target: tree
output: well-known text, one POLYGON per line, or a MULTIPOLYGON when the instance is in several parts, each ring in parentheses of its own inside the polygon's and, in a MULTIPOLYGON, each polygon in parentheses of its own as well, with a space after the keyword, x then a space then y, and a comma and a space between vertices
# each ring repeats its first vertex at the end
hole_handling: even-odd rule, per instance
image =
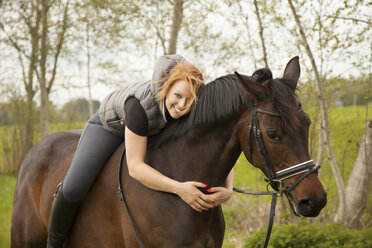
MULTIPOLYGON (((321 122, 320 138, 323 138, 327 149, 328 157, 336 182, 338 192, 339 200, 338 210, 334 218, 335 221, 341 222, 345 225, 349 224, 351 219, 358 222, 358 220, 352 219, 358 217, 362 213, 357 213, 353 212, 351 218, 348 214, 351 204, 347 191, 345 188, 343 179, 340 173, 331 142, 330 135, 330 130, 328 116, 328 106, 325 94, 323 90, 324 88, 323 79, 316 63, 316 61, 301 21, 297 13, 296 7, 294 5, 292 0, 288 0, 289 5, 297 26, 301 39, 311 63, 313 73, 314 73, 316 81, 316 86, 320 108, 321 122)), ((360 204, 366 204, 362 202, 363 194, 367 184, 361 183, 357 186, 349 186, 354 189, 353 191, 354 197, 351 198, 360 204), (354 191, 357 187, 360 191, 354 191)), ((365 172, 368 165, 368 160, 364 159, 364 165, 355 168, 355 175, 350 175, 354 178, 368 178, 367 173, 363 174, 365 172)), ((333 40, 328 36, 326 42, 333 40)), ((345 47, 339 46, 342 48, 348 47, 348 45, 344 46, 345 47)), ((337 36, 338 40, 341 36, 337 36)), ((321 44, 325 47, 325 43, 321 44)), ((318 23, 322 24, 324 23, 320 22, 318 23)), ((364 182, 364 179, 360 181, 364 182)), ((360 206, 362 210, 364 208, 360 206)))
POLYGON ((264 36, 264 28, 262 22, 258 5, 257 0, 254 0, 255 11, 257 18, 259 26, 259 33, 262 47, 263 53, 263 58, 265 65, 265 67, 269 68, 267 58, 266 48, 264 36))
POLYGON ((369 189, 369 181, 372 177, 372 157, 371 153, 372 149, 372 119, 370 119, 365 126, 364 134, 359 144, 359 150, 357 158, 349 178, 347 186, 345 191, 346 205, 345 215, 343 221, 344 225, 348 227, 363 227, 360 222, 360 218, 366 206, 369 189))
POLYGON ((181 27, 183 16, 183 7, 184 1, 182 0, 174 0, 173 3, 173 14, 171 31, 169 43, 168 52, 170 54, 175 54, 177 51, 177 41, 179 32, 181 27))
POLYGON ((330 162, 333 174, 334 174, 338 191, 339 199, 339 204, 340 212, 343 216, 345 212, 345 192, 344 183, 339 170, 331 142, 330 135, 329 121, 328 114, 328 108, 326 100, 324 95, 323 88, 323 83, 320 76, 313 54, 310 47, 305 33, 300 20, 298 16, 292 0, 288 0, 289 5, 293 14, 295 20, 299 31, 308 56, 311 62, 312 68, 314 72, 317 84, 316 83, 319 102, 322 121, 322 128, 321 132, 323 133, 324 140, 326 144, 328 154, 328 158, 330 162))
MULTIPOLYGON (((36 90, 40 90, 40 124, 43 137, 49 133, 48 120, 49 96, 54 83, 57 71, 58 60, 65 38, 65 34, 68 27, 68 16, 69 0, 65 1, 31 0, 33 1, 7 1, 3 3, 1 9, 3 13, 0 27, 6 35, 5 42, 17 50, 18 54, 18 60, 23 72, 24 84, 27 96, 27 105, 29 109, 30 116, 32 116, 32 100, 36 93, 36 90), (38 87, 34 85, 35 75, 38 82, 38 87), (26 70, 26 64, 29 64, 26 70), (17 14, 13 15, 14 11, 17 14)), ((24 133, 33 135, 32 126, 27 126, 28 130, 24 133)), ((32 144, 31 141, 27 141, 28 146, 32 144)), ((26 136, 27 140, 31 140, 31 137, 26 136)))
POLYGON ((45 0, 36 1, 36 6, 40 11, 41 15, 40 20, 40 29, 36 31, 40 34, 39 47, 39 57, 37 66, 34 68, 39 82, 40 90, 40 119, 42 134, 43 138, 49 134, 49 127, 48 122, 49 118, 48 114, 49 110, 49 95, 54 83, 57 70, 58 61, 61 50, 64 43, 66 30, 68 29, 68 18, 69 0, 64 4, 61 2, 56 2, 45 0), (61 19, 54 22, 51 17, 55 14, 59 14, 61 19), (52 7, 56 7, 56 13, 52 13, 52 7), (54 26, 56 30, 52 30, 54 26))
POLYGON ((41 14, 40 10, 31 2, 23 2, 23 3, 16 1, 3 1, 0 9, 1 13, 0 26, 3 37, 2 41, 7 45, 11 47, 16 51, 19 64, 21 68, 23 84, 26 95, 26 101, 24 105, 25 109, 24 116, 25 120, 22 122, 21 127, 23 135, 22 140, 21 158, 23 158, 33 144, 34 134, 34 121, 35 112, 33 100, 38 88, 34 83, 35 79, 34 69, 36 68, 37 64, 39 50, 38 41, 39 43, 38 31, 40 26, 41 14), (25 40, 30 42, 24 42, 25 40))

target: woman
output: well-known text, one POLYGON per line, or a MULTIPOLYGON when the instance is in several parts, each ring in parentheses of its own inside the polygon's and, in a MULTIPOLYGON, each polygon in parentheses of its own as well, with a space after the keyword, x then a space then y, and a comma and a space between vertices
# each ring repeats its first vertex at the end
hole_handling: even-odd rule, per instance
POLYGON ((83 131, 70 167, 65 179, 58 187, 52 207, 48 235, 47 247, 62 247, 65 238, 71 226, 80 201, 84 198, 103 166, 120 144, 125 140, 126 154, 129 174, 144 185, 152 189, 176 194, 195 210, 201 212, 220 204, 231 197, 232 192, 233 172, 228 176, 225 187, 216 187, 208 189, 210 195, 203 194, 197 187, 204 188, 208 186, 201 182, 179 182, 162 174, 144 162, 147 144, 147 137, 157 134, 166 126, 167 122, 177 119, 187 114, 196 100, 196 94, 199 86, 203 84, 203 77, 201 72, 194 66, 188 62, 180 55, 168 55, 160 57, 155 67, 152 82, 143 82, 127 84, 121 89, 114 91, 103 100, 97 113, 90 118, 83 131))

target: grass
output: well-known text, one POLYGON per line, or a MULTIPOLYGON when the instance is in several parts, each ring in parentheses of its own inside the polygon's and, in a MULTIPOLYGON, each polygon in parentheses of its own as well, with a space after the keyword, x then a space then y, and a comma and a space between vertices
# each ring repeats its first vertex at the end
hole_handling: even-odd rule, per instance
POLYGON ((16 183, 16 177, 0 175, 0 231, 0 248, 10 247, 10 235, 11 217, 13 202, 13 195, 16 183))

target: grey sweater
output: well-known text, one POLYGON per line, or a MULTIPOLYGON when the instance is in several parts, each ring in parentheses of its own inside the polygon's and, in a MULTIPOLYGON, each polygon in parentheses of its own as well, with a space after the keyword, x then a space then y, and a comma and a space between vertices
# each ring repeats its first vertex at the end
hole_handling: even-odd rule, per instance
POLYGON ((109 94, 102 102, 98 111, 100 119, 105 129, 119 136, 124 136, 125 122, 125 117, 124 104, 127 99, 132 96, 136 97, 145 111, 148 121, 148 131, 147 136, 155 135, 163 129, 166 124, 166 120, 164 111, 161 111, 155 96, 162 82, 160 80, 164 78, 169 72, 171 68, 178 63, 186 60, 181 55, 166 55, 159 58, 155 66, 152 81, 146 81, 126 84, 121 88, 109 94))

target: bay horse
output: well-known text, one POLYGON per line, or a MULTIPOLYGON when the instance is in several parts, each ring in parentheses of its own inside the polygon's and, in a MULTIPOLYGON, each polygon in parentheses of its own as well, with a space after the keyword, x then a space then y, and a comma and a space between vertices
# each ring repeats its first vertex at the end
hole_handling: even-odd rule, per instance
MULTIPOLYGON (((281 171, 310 160, 308 149, 308 134, 310 119, 302 109, 295 93, 300 72, 299 58, 295 57, 288 62, 282 78, 262 80, 256 80, 261 75, 249 77, 239 73, 223 76, 201 87, 198 92, 198 100, 188 115, 178 120, 171 121, 167 127, 158 135, 149 139, 147 152, 145 161, 165 175, 179 181, 201 181, 211 187, 224 185, 226 178, 242 151, 251 164, 260 169, 268 178, 272 178, 261 156, 258 144, 250 134, 250 124, 254 105, 262 111, 256 111, 257 122, 268 157, 275 171, 281 171)), ((195 211, 174 194, 151 190, 129 176, 124 158, 121 176, 122 186, 128 208, 144 244, 147 247, 222 247, 225 225, 221 206, 200 213, 195 211)), ((45 247, 53 196, 58 183, 64 179, 79 139, 81 133, 74 131, 67 131, 53 134, 43 139, 30 150, 23 162, 19 174, 15 192, 11 231, 11 247, 45 247)), ((73 226, 65 243, 65 247, 139 247, 134 232, 124 207, 118 196, 117 168, 124 146, 122 144, 107 162, 87 196, 81 204, 73 226)), ((296 208, 301 215, 309 217, 317 216, 326 203, 326 193, 316 173, 310 173, 299 181, 289 194, 296 208)), ((300 174, 283 179, 283 187, 287 188, 300 178, 300 174)))

